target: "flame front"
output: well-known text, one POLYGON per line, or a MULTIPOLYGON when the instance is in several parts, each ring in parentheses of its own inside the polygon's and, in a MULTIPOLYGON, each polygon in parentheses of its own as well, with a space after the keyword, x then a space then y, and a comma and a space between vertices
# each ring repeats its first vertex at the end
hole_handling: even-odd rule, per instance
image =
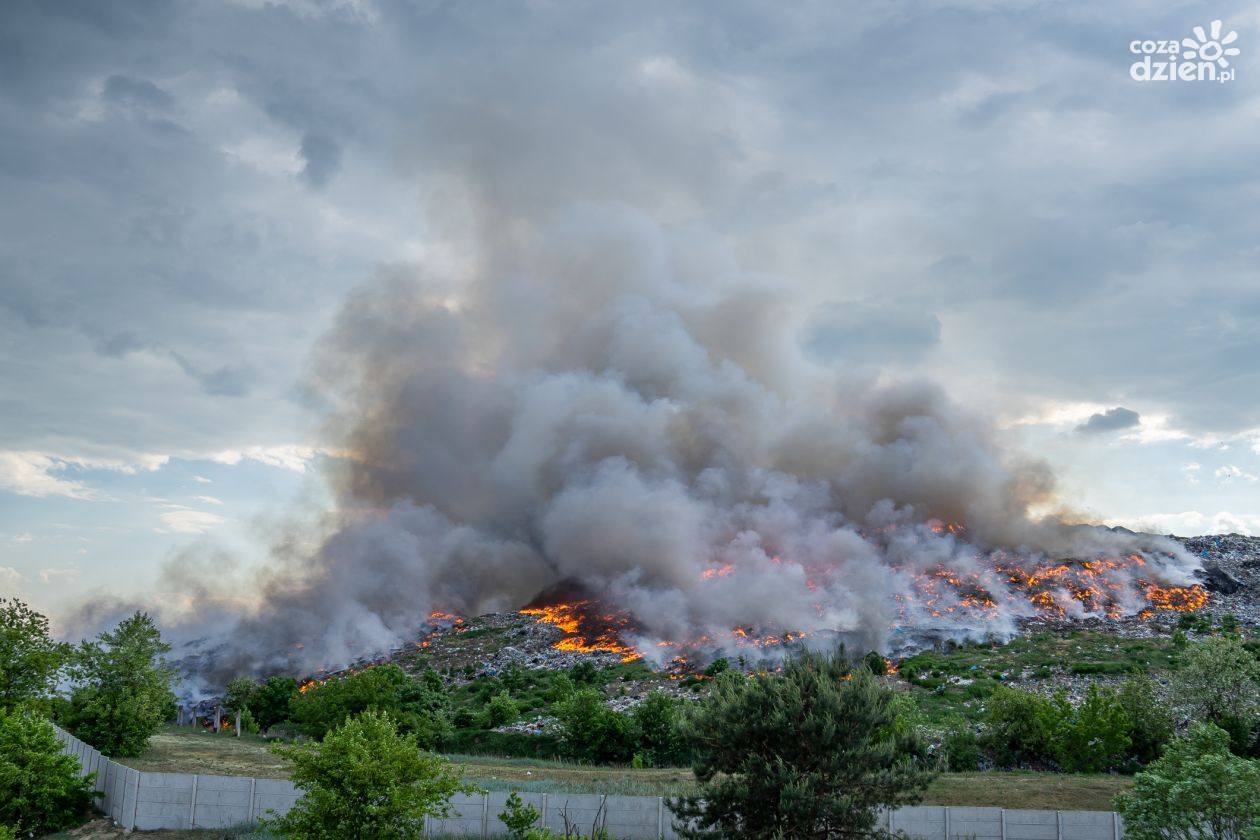
POLYGON ((576 602, 521 609, 519 613, 533 617, 539 622, 549 624, 561 630, 566 634, 552 646, 560 650, 587 653, 605 652, 618 654, 624 663, 640 658, 640 654, 622 640, 621 631, 630 625, 630 618, 624 614, 600 613, 595 603, 589 600, 581 600, 576 602))

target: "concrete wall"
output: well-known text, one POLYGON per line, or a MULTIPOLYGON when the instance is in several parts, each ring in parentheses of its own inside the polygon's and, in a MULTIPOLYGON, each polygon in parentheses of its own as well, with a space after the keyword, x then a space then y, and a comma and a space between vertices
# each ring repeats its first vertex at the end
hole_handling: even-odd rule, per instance
MULTIPOLYGON (((301 795, 289 781, 239 777, 141 772, 113 761, 58 728, 64 752, 78 758, 84 775, 96 771, 96 789, 104 794, 97 806, 126 829, 228 828, 250 823, 263 816, 286 813, 301 795)), ((1008 810, 993 808, 918 806, 880 814, 881 825, 920 840, 1118 840, 1124 837, 1123 821, 1113 812, 1008 810)), ((566 817, 586 834, 594 826, 604 827, 617 840, 678 837, 672 827, 672 815, 661 797, 520 793, 522 801, 540 811, 539 823, 563 833, 566 817)), ((505 836, 506 828, 496 816, 505 807, 508 792, 454 796, 448 819, 427 821, 424 836, 450 835, 488 838, 505 836)))

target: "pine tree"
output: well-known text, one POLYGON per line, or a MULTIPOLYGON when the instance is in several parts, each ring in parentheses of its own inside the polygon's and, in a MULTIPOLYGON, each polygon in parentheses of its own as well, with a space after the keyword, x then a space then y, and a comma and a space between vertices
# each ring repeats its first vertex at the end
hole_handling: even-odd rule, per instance
POLYGON ((863 667, 853 672, 842 655, 827 657, 807 655, 786 664, 781 674, 722 674, 707 700, 683 719, 679 731, 692 754, 698 792, 671 802, 680 834, 686 838, 833 838, 881 835, 876 823, 878 809, 916 803, 932 778, 923 744, 915 733, 900 731, 893 694, 863 667))

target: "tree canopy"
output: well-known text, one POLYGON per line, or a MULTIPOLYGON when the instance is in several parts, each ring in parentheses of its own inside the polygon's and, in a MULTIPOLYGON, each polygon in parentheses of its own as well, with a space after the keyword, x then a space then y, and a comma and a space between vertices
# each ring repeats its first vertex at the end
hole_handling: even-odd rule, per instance
POLYGON ((1135 777, 1132 789, 1116 796, 1116 806, 1125 819, 1125 836, 1130 840, 1256 840, 1260 837, 1260 763, 1230 754, 1230 734, 1210 723, 1195 723, 1187 737, 1175 739, 1167 748, 1164 755, 1135 777))
POLYGON ((275 747, 277 752, 293 760, 292 781, 304 795, 285 816, 266 821, 267 827, 282 836, 312 840, 397 840, 421 836, 425 816, 446 816, 451 795, 472 789, 460 781, 461 771, 443 757, 421 750, 413 734, 400 735, 393 720, 385 713, 369 709, 327 733, 322 741, 275 747))
POLYGON ((171 690, 174 671, 166 665, 163 657, 171 648, 161 640, 159 631, 147 614, 138 612, 121 622, 114 631, 101 633, 96 640, 82 643, 74 658, 72 671, 76 684, 64 713, 63 724, 76 736, 112 757, 136 757, 143 753, 152 734, 175 715, 175 697, 171 690))
POLYGON ((0 598, 0 709, 11 710, 22 704, 42 701, 48 697, 56 684, 59 673, 66 661, 68 650, 66 645, 56 642, 50 636, 48 619, 19 600, 0 598))
POLYGON ((677 829, 685 838, 837 838, 880 833, 875 824, 878 809, 916 803, 932 777, 919 736, 898 726, 893 693, 864 668, 853 671, 842 655, 826 657, 807 654, 786 664, 781 674, 722 674, 708 698, 684 717, 679 731, 692 756, 698 791, 673 802, 677 829))
POLYGON ((94 796, 91 777, 80 778, 78 760, 62 753, 53 727, 47 720, 27 710, 9 712, 0 708, 0 825, 14 828, 24 836, 37 835, 77 825, 90 807, 94 796))

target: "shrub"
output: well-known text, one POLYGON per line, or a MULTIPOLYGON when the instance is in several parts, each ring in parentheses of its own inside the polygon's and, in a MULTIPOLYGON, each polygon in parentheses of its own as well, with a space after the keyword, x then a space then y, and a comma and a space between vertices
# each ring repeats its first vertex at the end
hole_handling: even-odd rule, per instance
POLYGON ((640 762, 654 766, 675 766, 685 763, 688 758, 685 747, 677 729, 680 703, 661 692, 653 692, 631 712, 634 742, 640 762))
POLYGON ((341 677, 310 685, 292 701, 290 719, 300 732, 315 738, 322 738, 329 731, 343 722, 349 716, 354 716, 370 709, 387 712, 396 716, 400 710, 400 691, 410 680, 398 665, 382 665, 341 677))
POLYGON ((1129 720, 1130 754, 1136 763, 1144 765, 1158 758, 1161 750, 1173 735, 1173 714, 1167 705, 1158 700, 1151 679, 1145 675, 1133 674, 1122 686, 1119 693, 1119 699, 1129 720))
POLYGON ((490 726, 495 727, 502 726, 513 722, 519 717, 519 710, 517 705, 512 699, 506 689, 496 694, 490 701, 488 705, 488 711, 490 726))
POLYGON ((623 763, 628 761, 634 752, 633 733, 630 718, 604 706, 602 693, 597 688, 584 688, 576 691, 571 697, 555 706, 554 711, 558 721, 562 741, 569 756, 595 763, 623 763))
POLYGON ((1116 806, 1125 819, 1125 836, 1131 840, 1250 840, 1260 836, 1260 763, 1240 758, 1230 753, 1230 735, 1210 723, 1195 723, 1187 737, 1172 740, 1163 756, 1135 777, 1132 789, 1116 796, 1116 806))
POLYGON ((540 818, 540 812, 532 805, 524 805, 520 797, 516 792, 512 792, 506 801, 504 810, 498 814, 498 818, 507 827, 511 840, 526 840, 540 818))
POLYGON ((705 669, 704 674, 710 678, 714 677, 723 672, 729 670, 730 666, 729 661, 724 658, 719 658, 715 660, 705 669))
POLYGON ((843 655, 828 658, 806 655, 786 663, 781 674, 763 674, 751 679, 735 673, 720 677, 706 699, 685 716, 679 730, 692 753, 698 792, 671 802, 677 832, 686 839, 719 836, 749 838, 859 836, 873 831, 878 809, 917 802, 930 780, 922 744, 916 735, 898 735, 893 693, 862 667, 853 673, 843 655))
POLYGON ((588 660, 583 660, 575 665, 570 671, 571 680, 576 684, 595 685, 599 684, 599 676, 598 671, 593 663, 588 660))
POLYGON ((1022 762, 1034 763, 1043 762, 1053 757, 1055 737, 1059 725, 1060 707, 1050 701, 1031 693, 999 685, 989 700, 986 718, 987 731, 983 741, 999 765, 1009 767, 1022 762))
POLYGON ((1189 646, 1182 655, 1181 666, 1175 676, 1175 685, 1179 701, 1189 709, 1196 720, 1208 721, 1229 732, 1235 753, 1244 754, 1251 748, 1257 715, 1260 711, 1260 663, 1237 639, 1229 637, 1212 637, 1189 646))
POLYGON ((945 768, 952 772, 964 772, 980 770, 981 755, 979 741, 973 727, 960 721, 954 723, 946 732, 942 745, 942 757, 945 768))
POLYGON ((1091 685, 1083 702, 1074 710, 1063 695, 1056 697, 1055 703, 1059 708, 1059 724, 1055 740, 1055 754, 1060 767, 1070 772, 1100 772, 1120 765, 1127 754, 1131 742, 1129 734, 1130 722, 1123 705, 1113 690, 1091 685))
POLYGON ((79 824, 93 802, 92 777, 80 778, 78 761, 62 753, 53 726, 46 720, 29 711, 19 710, 10 712, 0 709, 0 825, 8 825, 25 834, 39 835, 79 824))
POLYGON ((291 810, 282 817, 264 821, 264 825, 281 836, 314 840, 354 839, 363 840, 398 840, 421 836, 426 816, 443 817, 449 814, 449 800, 456 792, 472 792, 472 787, 460 781, 461 772, 442 757, 421 750, 412 735, 399 735, 393 721, 384 713, 369 710, 327 733, 323 741, 272 747, 293 762, 292 781, 303 794, 291 810))
POLYGON ((868 669, 872 675, 887 675, 887 663, 882 655, 876 651, 870 651, 862 660, 862 664, 868 669))

